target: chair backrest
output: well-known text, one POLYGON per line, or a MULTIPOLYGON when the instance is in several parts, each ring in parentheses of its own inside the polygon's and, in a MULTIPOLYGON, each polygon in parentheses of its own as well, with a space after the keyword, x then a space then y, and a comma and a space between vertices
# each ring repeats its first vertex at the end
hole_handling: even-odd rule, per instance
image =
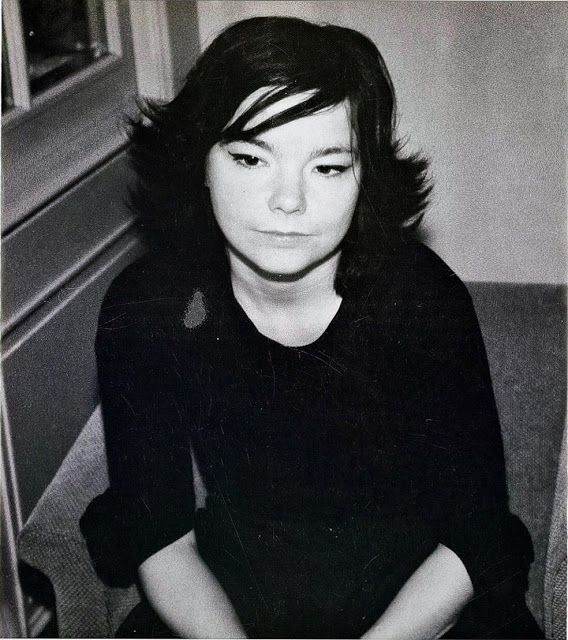
POLYGON ((490 283, 467 283, 479 318, 488 356, 503 435, 511 509, 526 524, 533 541, 535 557, 529 576, 528 605, 542 627, 544 610, 550 605, 550 599, 543 600, 544 577, 558 465, 565 422, 566 395, 565 288, 561 286, 490 283))

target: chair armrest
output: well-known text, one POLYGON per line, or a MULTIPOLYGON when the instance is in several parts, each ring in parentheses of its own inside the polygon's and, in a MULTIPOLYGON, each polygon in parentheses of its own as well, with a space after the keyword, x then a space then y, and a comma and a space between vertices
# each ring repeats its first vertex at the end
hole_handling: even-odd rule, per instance
POLYGON ((566 640, 566 592, 567 570, 566 537, 566 518, 567 490, 566 483, 567 477, 566 463, 566 429, 565 429, 559 462, 555 493, 546 563, 544 585, 544 610, 545 632, 546 638, 566 640))
POLYGON ((18 537, 18 554, 21 560, 40 571, 51 581, 55 593, 58 628, 60 637, 112 637, 116 629, 130 610, 140 599, 135 586, 128 589, 112 589, 103 584, 94 571, 86 545, 79 528, 79 519, 92 499, 108 487, 108 479, 103 431, 100 408, 97 407, 81 432, 52 481, 40 499, 18 537))

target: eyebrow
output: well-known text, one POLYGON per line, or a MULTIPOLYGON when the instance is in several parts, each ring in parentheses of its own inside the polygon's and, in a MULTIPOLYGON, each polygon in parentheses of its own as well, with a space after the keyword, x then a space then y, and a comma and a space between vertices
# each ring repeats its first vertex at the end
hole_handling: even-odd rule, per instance
MULTIPOLYGON (((309 155, 309 160, 311 160, 331 155, 344 153, 358 157, 358 149, 349 145, 335 145, 333 146, 322 147, 312 150, 309 155)), ((245 140, 233 140, 233 142, 239 142, 251 144, 271 153, 274 153, 274 148, 269 143, 257 138, 253 138, 245 140)))

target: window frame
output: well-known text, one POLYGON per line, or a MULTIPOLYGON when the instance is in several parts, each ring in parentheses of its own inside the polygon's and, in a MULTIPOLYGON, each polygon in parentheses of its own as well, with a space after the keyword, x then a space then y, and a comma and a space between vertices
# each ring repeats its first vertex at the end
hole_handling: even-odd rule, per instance
POLYGON ((30 96, 26 70, 26 59, 18 0, 2 0, 6 45, 14 105, 2 117, 3 140, 2 151, 3 212, 2 221, 2 234, 8 232, 126 144, 124 116, 133 112, 137 90, 135 65, 128 3, 120 0, 103 0, 109 54, 36 96, 30 96))

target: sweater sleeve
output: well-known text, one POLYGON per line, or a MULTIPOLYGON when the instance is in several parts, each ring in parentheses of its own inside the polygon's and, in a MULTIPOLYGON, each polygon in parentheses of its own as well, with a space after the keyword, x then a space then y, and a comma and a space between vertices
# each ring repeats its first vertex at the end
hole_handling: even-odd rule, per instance
POLYGON ((81 519, 80 525, 96 570, 103 581, 111 586, 125 587, 135 581, 138 567, 144 560, 192 529, 195 504, 190 446, 175 386, 175 368, 165 344, 167 313, 160 307, 159 296, 136 295, 136 286, 120 278, 112 286, 103 304, 96 339, 96 351, 100 394, 102 405, 110 483, 109 489, 92 502, 81 519))
POLYGON ((429 385, 431 401, 425 418, 431 445, 428 450, 427 472, 425 476, 425 512, 439 542, 453 550, 463 562, 470 576, 476 597, 493 594, 492 601, 499 602, 525 591, 528 567, 532 559, 532 547, 529 535, 521 521, 509 512, 502 438, 483 339, 469 294, 461 282, 456 277, 447 295, 440 297, 434 306, 432 328, 428 333, 426 349, 430 357, 429 385))

